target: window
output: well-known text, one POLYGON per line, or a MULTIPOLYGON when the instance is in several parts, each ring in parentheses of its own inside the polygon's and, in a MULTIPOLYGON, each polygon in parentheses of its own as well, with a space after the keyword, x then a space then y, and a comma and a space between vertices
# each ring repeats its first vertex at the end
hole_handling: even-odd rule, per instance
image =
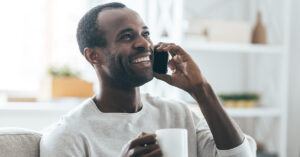
POLYGON ((18 0, 12 1, 0 1, 0 17, 1 21, 0 38, 0 44, 1 48, 0 57, 0 71, 1 75, 0 80, 0 91, 7 91, 17 90, 32 91, 38 88, 39 77, 42 71, 42 68, 44 64, 45 38, 45 1, 41 0, 28 0, 26 1, 18 0))

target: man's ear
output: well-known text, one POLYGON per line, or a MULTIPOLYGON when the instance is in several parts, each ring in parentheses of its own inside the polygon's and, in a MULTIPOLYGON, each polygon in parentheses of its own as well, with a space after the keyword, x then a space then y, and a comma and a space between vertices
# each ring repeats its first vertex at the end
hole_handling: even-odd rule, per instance
POLYGON ((105 58, 104 54, 101 50, 100 48, 85 48, 84 51, 84 55, 88 62, 90 62, 92 64, 100 64, 104 63, 105 58))

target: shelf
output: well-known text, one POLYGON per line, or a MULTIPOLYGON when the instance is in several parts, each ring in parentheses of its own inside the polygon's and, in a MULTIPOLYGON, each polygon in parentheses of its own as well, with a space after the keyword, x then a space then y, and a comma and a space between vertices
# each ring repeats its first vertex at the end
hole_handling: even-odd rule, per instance
POLYGON ((0 111, 37 111, 56 112, 66 112, 79 105, 82 102, 75 102, 77 103, 72 102, 60 103, 62 102, 56 103, 58 102, 8 102, 10 103, 0 105, 0 111))
MULTIPOLYGON (((9 103, 5 105, 0 105, 0 111, 39 111, 56 112, 60 111, 61 112, 66 112, 79 105, 81 103, 79 102, 65 103, 63 104, 59 103, 41 102, 34 102, 32 103, 9 103)), ((262 108, 264 107, 258 108, 225 108, 228 114, 233 117, 277 117, 281 116, 280 109, 276 108, 262 108)), ((190 107, 190 108, 197 113, 198 113, 202 114, 197 104, 192 104, 188 106, 190 107)))
POLYGON ((281 46, 277 46, 273 45, 269 46, 264 45, 244 44, 236 44, 216 43, 201 43, 197 42, 187 41, 188 42, 183 42, 183 48, 187 51, 193 53, 196 51, 199 52, 208 52, 227 53, 242 53, 257 54, 261 53, 262 54, 279 54, 283 53, 283 47, 281 46))
MULTIPOLYGON (((235 117, 241 118, 245 117, 280 117, 281 113, 280 114, 280 109, 276 108, 258 107, 254 107, 256 108, 225 108, 226 111, 230 116, 235 117)), ((190 105, 191 110, 195 111, 197 113, 201 113, 199 108, 198 105, 190 105)))

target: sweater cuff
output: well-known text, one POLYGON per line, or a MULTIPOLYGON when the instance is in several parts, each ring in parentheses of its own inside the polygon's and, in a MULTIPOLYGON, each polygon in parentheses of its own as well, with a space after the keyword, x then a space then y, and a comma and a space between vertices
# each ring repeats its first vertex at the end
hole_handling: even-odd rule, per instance
POLYGON ((217 152, 218 156, 223 157, 255 157, 256 155, 251 152, 251 148, 248 141, 246 137, 245 137, 243 141, 243 143, 236 147, 231 149, 225 150, 221 150, 217 149, 217 152))

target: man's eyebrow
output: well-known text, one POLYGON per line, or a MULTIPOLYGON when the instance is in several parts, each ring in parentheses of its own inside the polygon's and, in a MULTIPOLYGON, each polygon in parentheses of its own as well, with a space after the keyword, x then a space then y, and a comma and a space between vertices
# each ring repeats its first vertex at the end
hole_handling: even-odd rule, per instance
POLYGON ((122 34, 126 32, 132 32, 134 30, 131 28, 127 28, 122 30, 117 34, 122 34))
MULTIPOLYGON (((122 30, 117 34, 122 34, 126 32, 133 32, 133 29, 131 28, 127 28, 122 30)), ((143 26, 142 29, 150 29, 146 26, 143 26)))

